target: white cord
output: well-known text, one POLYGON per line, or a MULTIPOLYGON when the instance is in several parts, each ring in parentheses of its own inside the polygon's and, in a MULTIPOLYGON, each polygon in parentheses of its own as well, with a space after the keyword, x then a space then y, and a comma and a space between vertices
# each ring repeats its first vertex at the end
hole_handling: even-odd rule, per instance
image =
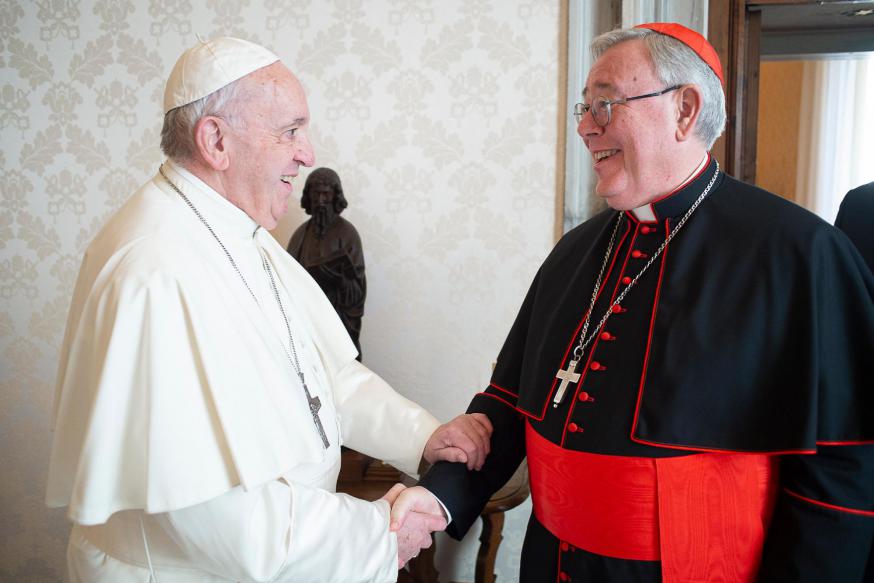
POLYGON ((150 574, 150 581, 153 581, 154 583, 158 583, 158 580, 155 574, 150 556, 150 553, 142 518, 142 516, 140 513, 139 518, 141 533, 144 546, 146 559, 147 561, 150 574))

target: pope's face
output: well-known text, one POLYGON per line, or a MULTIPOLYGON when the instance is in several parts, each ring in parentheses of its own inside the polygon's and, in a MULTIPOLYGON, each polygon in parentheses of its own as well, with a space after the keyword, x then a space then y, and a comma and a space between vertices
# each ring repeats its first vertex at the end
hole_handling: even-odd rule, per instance
POLYGON ((308 136, 309 111, 302 86, 286 67, 279 62, 252 73, 246 84, 236 110, 236 122, 230 125, 231 151, 230 163, 226 173, 228 198, 265 229, 273 229, 288 209, 289 199, 292 193, 292 179, 297 176, 301 165, 309 167, 314 163, 314 155, 308 136))
MULTIPOLYGON (((584 115, 577 130, 592 155, 597 179, 596 194, 604 199, 608 205, 617 210, 628 210, 648 203, 672 188, 672 166, 676 143, 677 118, 676 91, 665 95, 612 105, 612 120, 604 127, 598 126, 589 112, 584 115)), ((657 77, 647 48, 642 40, 631 40, 616 45, 604 52, 594 64, 588 76, 583 96, 584 102, 590 103, 599 96, 614 100, 664 90, 663 84, 657 77)))

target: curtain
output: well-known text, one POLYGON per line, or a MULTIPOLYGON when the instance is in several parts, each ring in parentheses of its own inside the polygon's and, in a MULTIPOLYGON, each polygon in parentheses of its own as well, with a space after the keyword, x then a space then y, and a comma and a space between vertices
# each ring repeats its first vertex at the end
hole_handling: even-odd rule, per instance
POLYGON ((861 56, 811 61, 804 63, 799 128, 797 181, 797 202, 830 222, 834 222, 840 202, 848 190, 874 180, 874 54, 867 53, 861 56))

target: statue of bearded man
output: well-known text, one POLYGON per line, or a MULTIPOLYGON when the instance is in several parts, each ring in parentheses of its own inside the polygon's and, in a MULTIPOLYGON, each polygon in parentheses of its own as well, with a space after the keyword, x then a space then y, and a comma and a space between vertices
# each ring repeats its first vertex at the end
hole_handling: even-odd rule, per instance
POLYGON ((301 200, 301 206, 311 218, 299 227, 291 237, 287 250, 310 274, 320 286, 334 307, 359 352, 358 360, 362 359, 359 339, 366 292, 365 268, 361 240, 354 226, 339 215, 348 206, 338 174, 330 168, 318 168, 310 174, 305 184, 301 200))

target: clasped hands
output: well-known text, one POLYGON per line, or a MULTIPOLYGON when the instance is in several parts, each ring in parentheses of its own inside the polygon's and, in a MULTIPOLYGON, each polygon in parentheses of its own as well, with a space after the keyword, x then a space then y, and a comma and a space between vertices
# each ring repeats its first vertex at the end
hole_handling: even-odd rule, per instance
MULTIPOLYGON (((417 556, 422 549, 429 548, 432 543, 431 533, 446 529, 447 518, 443 507, 433 494, 421 486, 407 487, 397 483, 381 498, 391 504, 391 515, 390 530, 397 533, 398 547, 398 569, 402 568, 412 558, 417 556)), ((471 470, 481 469, 490 450, 492 426, 487 416, 479 413, 461 415, 436 429, 425 445, 423 456, 427 462, 445 461, 463 463, 471 470)))
POLYGON ((403 568, 406 563, 432 544, 432 532, 444 530, 448 523, 442 507, 433 494, 421 486, 407 487, 402 484, 395 484, 381 499, 387 501, 391 506, 390 532, 396 532, 398 552, 398 569, 403 568))

